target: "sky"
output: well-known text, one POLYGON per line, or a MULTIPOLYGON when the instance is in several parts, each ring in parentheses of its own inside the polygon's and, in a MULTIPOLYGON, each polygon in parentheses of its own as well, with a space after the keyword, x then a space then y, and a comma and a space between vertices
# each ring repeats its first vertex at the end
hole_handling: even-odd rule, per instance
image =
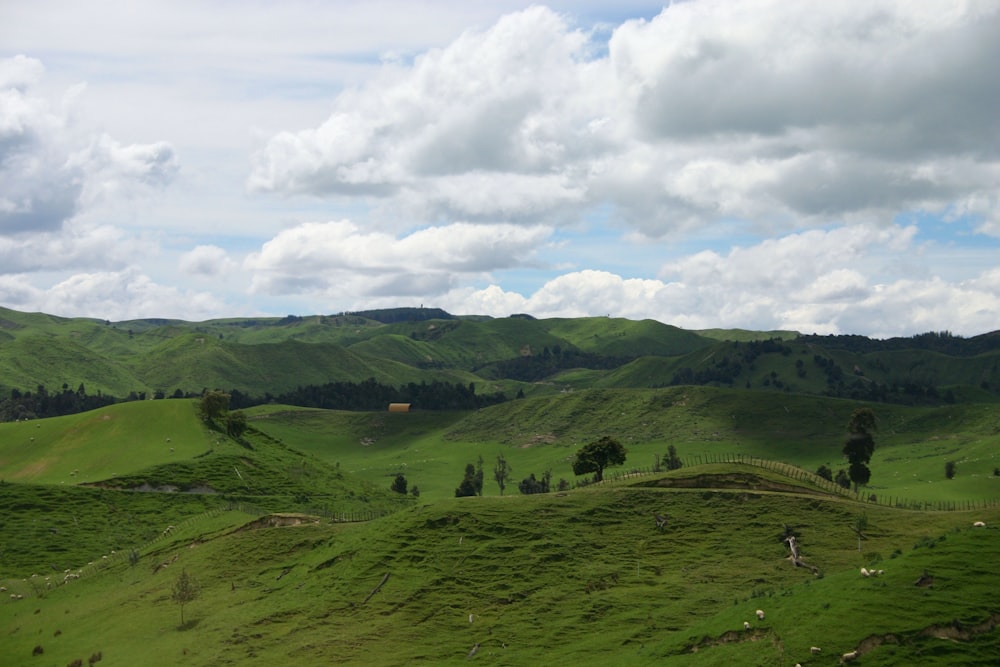
POLYGON ((1000 328, 1000 0, 843 0, 822 3, 790 0, 560 1, 545 5, 506 0, 357 0, 144 1, 0 0, 0 305, 18 310, 113 320, 160 317, 200 321, 214 318, 326 314, 402 306, 438 307, 458 315, 650 318, 687 329, 734 328, 892 337, 942 330, 968 337, 1000 328))

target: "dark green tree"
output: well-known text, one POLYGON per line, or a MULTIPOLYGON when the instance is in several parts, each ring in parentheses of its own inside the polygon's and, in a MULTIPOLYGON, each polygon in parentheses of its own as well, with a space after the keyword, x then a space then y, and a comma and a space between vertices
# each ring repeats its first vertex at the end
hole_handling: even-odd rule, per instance
POLYGON ((507 484, 511 480, 512 471, 511 467, 502 454, 498 454, 494 468, 494 478, 498 485, 500 490, 501 496, 503 495, 507 484))
POLYGON ((843 488, 849 489, 851 485, 851 480, 847 473, 844 469, 839 469, 834 479, 835 483, 836 483, 843 488))
POLYGON ((203 395, 200 404, 200 413, 203 419, 208 420, 213 420, 222 417, 228 410, 230 398, 230 394, 219 391, 206 391, 203 395))
POLYGON ((668 470, 676 470, 682 468, 683 464, 677 453, 675 445, 669 445, 668 448, 667 454, 663 456, 662 465, 668 470))
POLYGON ((476 495, 482 496, 484 483, 484 461, 482 455, 478 456, 475 474, 475 480, 474 480, 476 495))
POLYGON ((953 461, 947 461, 945 465, 945 472, 946 478, 950 480, 955 476, 956 470, 956 463, 953 461))
POLYGON ((185 569, 174 583, 172 590, 171 599, 176 603, 180 605, 181 613, 181 625, 184 626, 184 606, 188 603, 196 599, 199 593, 199 588, 196 580, 187 573, 185 569))
POLYGON ((873 411, 869 408, 858 408, 853 412, 848 425, 849 436, 843 448, 843 452, 849 463, 848 475, 854 486, 856 493, 860 486, 867 484, 870 480, 871 474, 868 464, 875 449, 873 434, 877 429, 877 421, 873 411))
POLYGON ((602 482, 604 469, 610 466, 623 464, 626 460, 627 450, 615 439, 609 436, 604 436, 598 440, 585 445, 576 455, 572 465, 574 474, 579 475, 595 473, 595 481, 602 482))
POLYGON ((408 489, 408 484, 405 476, 401 473, 397 473, 390 487, 392 491, 405 495, 408 489))
POLYGON ((238 410, 227 414, 225 418, 227 434, 233 438, 238 439, 246 432, 248 425, 246 416, 244 412, 238 410))
POLYGON ((519 491, 523 494, 548 493, 550 489, 551 477, 551 471, 546 471, 541 480, 537 479, 533 473, 527 478, 521 481, 518 485, 519 491))
POLYGON ((833 481, 833 475, 832 471, 829 467, 825 465, 821 465, 816 471, 816 475, 829 481, 833 481))
POLYGON ((474 464, 470 463, 466 465, 464 478, 455 492, 455 497, 467 497, 477 495, 476 490, 476 469, 474 464))

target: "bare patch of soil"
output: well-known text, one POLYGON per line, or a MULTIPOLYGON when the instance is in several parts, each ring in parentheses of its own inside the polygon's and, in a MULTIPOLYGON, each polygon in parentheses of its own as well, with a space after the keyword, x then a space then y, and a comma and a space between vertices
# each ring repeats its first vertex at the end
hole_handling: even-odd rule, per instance
POLYGON ((297 526, 306 525, 315 525, 320 523, 320 517, 310 515, 293 513, 277 513, 261 517, 242 526, 236 531, 252 530, 264 528, 297 526))

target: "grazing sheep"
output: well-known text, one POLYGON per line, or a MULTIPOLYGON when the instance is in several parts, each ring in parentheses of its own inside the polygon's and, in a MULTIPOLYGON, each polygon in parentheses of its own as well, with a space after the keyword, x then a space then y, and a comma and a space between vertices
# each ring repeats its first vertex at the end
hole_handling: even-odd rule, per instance
POLYGON ((981 521, 977 521, 972 525, 975 527, 985 527, 985 522, 981 521))
POLYGON ((811 655, 817 655, 821 653, 821 648, 814 646, 810 647, 810 649, 811 655))
POLYGON ((759 609, 755 612, 758 619, 759 620, 764 620, 765 616, 765 612, 759 609))
POLYGON ((883 575, 885 571, 881 569, 876 573, 880 576, 882 576, 883 575))
POLYGON ((743 626, 745 631, 750 629, 750 623, 746 621, 744 621, 743 626))
POLYGON ((856 650, 843 654, 841 660, 844 662, 850 662, 858 658, 859 654, 860 653, 856 650))
POLYGON ((871 576, 871 572, 862 566, 860 569, 860 573, 863 577, 867 577, 871 576))

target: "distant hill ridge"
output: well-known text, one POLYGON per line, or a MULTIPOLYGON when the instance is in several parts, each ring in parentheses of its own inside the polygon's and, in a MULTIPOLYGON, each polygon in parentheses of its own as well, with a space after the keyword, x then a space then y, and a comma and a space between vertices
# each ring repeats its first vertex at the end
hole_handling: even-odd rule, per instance
POLYGON ((472 387, 478 393, 515 398, 594 388, 651 388, 680 385, 702 385, 913 404, 1000 402, 1000 330, 968 338, 941 331, 882 340, 853 335, 806 335, 785 331, 710 330, 689 331, 653 320, 595 317, 539 319, 523 313, 504 318, 451 314, 439 308, 406 307, 306 316, 228 318, 195 322, 155 317, 118 322, 92 318, 67 318, 0 308, 0 402, 15 392, 35 392, 42 386, 51 395, 84 388, 88 395, 147 397, 198 394, 206 389, 234 390, 261 400, 311 387, 371 382, 391 388, 431 383, 472 387))

